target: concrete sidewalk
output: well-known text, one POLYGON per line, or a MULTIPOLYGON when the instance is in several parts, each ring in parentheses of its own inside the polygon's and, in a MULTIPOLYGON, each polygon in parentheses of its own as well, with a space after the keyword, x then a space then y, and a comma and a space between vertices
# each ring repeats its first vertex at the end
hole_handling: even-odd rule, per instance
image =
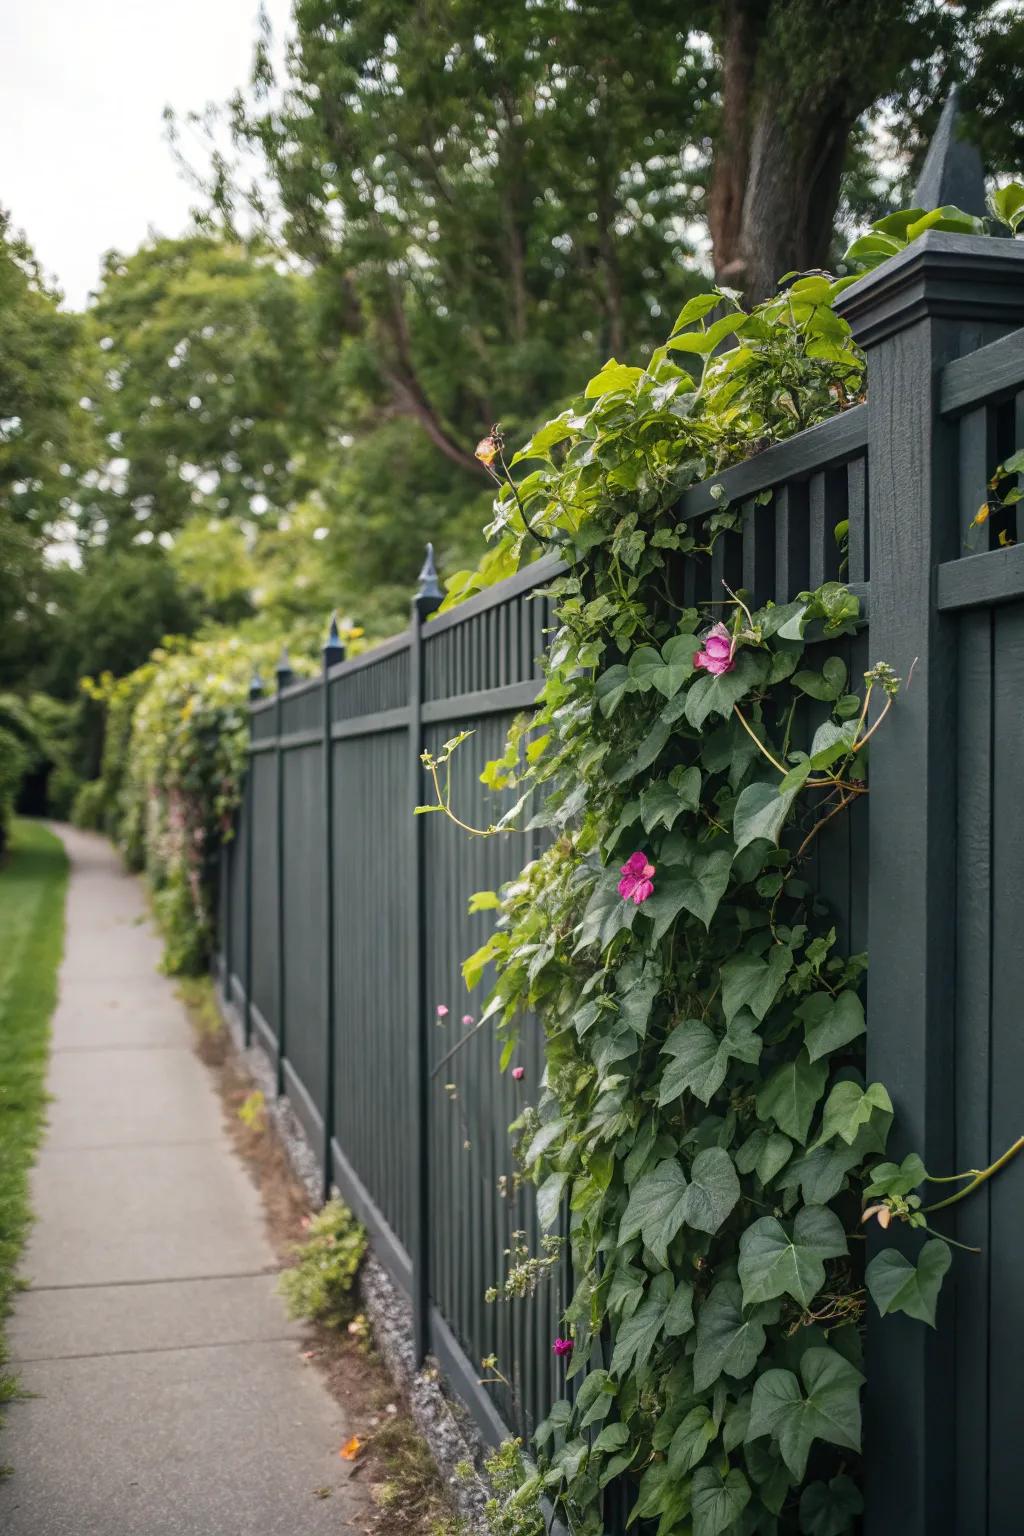
POLYGON ((140 884, 124 872, 109 845, 98 836, 60 828, 71 859, 65 956, 53 1029, 49 1130, 33 1176, 34 1228, 21 1270, 31 1287, 18 1298, 10 1330, 14 1367, 30 1397, 10 1405, 0 1455, 15 1471, 0 1487, 0 1530, 7 1536, 338 1536, 363 1530, 364 1491, 348 1484, 338 1452, 351 1430, 315 1371, 301 1359, 301 1330, 288 1322, 275 1291, 275 1266, 257 1193, 231 1150, 214 1087, 191 1047, 190 1027, 170 981, 157 972, 161 947, 146 921, 140 884))

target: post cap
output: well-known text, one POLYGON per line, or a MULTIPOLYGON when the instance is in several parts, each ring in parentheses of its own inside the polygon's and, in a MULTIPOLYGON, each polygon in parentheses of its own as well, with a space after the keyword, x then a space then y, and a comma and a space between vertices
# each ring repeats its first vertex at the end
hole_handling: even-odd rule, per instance
POLYGON ((258 670, 254 667, 250 680, 248 692, 249 701, 254 701, 263 697, 264 691, 264 685, 263 680, 258 670))
POLYGON ((284 645, 276 667, 275 673, 278 692, 290 685, 294 679, 294 675, 287 649, 284 645))
POLYGON ((340 637, 337 621, 336 611, 331 616, 327 638, 322 648, 322 662, 325 670, 345 660, 345 647, 340 637))
POLYGON ((962 137, 962 114, 958 87, 954 84, 949 91, 915 188, 914 205, 929 211, 948 205, 953 205, 970 214, 981 216, 986 212, 985 177, 981 154, 977 147, 962 137))
POLYGON ((848 321, 855 339, 867 349, 923 319, 943 319, 1008 328, 1024 325, 1024 243, 940 230, 929 230, 898 253, 864 275, 839 295, 834 308, 848 321))
POLYGON ((437 610, 443 600, 443 592, 439 583, 434 558, 433 544, 428 541, 423 565, 419 574, 417 591, 414 596, 413 605, 421 618, 425 618, 437 610))

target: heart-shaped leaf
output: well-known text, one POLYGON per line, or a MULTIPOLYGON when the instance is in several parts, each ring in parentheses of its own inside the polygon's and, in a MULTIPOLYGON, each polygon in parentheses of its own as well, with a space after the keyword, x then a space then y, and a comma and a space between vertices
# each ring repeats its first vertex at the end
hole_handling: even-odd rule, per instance
POLYGON ((754 1384, 747 1441, 769 1434, 776 1441, 788 1469, 799 1482, 804 1476, 811 1444, 816 1437, 855 1451, 860 1450, 860 1388, 864 1377, 835 1349, 814 1347, 807 1350, 800 1361, 802 1384, 790 1370, 767 1370, 754 1384))
POLYGON ((884 1249, 871 1260, 867 1267, 865 1277, 868 1290, 883 1316, 893 1312, 902 1312, 935 1328, 937 1299, 952 1257, 950 1247, 938 1238, 925 1243, 920 1253, 916 1267, 895 1249, 884 1249))
POLYGON ((806 1308, 825 1283, 824 1259, 846 1255, 847 1247, 843 1226, 834 1212, 823 1206, 805 1206, 797 1213, 790 1236, 776 1217, 768 1216, 756 1221, 741 1234, 738 1270, 745 1306, 788 1295, 806 1308))
POLYGON ((770 783, 755 783, 747 786, 738 797, 733 816, 733 836, 737 852, 759 837, 776 845, 797 791, 795 787, 782 789, 777 780, 770 783))

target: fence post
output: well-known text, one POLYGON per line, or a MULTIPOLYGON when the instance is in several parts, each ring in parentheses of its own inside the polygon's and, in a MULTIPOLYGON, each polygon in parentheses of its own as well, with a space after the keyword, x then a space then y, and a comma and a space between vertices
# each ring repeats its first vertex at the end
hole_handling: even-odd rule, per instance
POLYGON ((322 648, 322 690, 324 853, 324 900, 326 983, 325 1008, 325 1053, 322 1164, 322 1198, 325 1203, 329 1199, 332 1185, 331 1151, 333 1132, 335 1041, 335 952, 334 913, 334 810, 330 691, 330 669, 345 660, 345 649, 338 632, 336 615, 332 615, 327 640, 322 648))
POLYGON ((276 797, 275 804, 276 825, 277 945, 277 1038, 276 1091, 279 1098, 284 1092, 284 1065, 286 1049, 286 1024, 285 1011, 286 987, 284 844, 284 752, 281 744, 283 731, 283 706, 282 693, 294 680, 287 649, 283 647, 275 672, 276 797))
POLYGON ((221 988, 225 1005, 230 1004, 231 994, 233 931, 231 872, 231 856, 229 843, 222 841, 219 850, 219 871, 220 893, 219 910, 220 932, 220 952, 223 969, 221 988))
MULTIPOLYGON (((962 554, 956 497, 956 429, 938 413, 938 385, 944 363, 981 345, 1024 318, 1023 265, 1008 241, 932 231, 844 292, 838 306, 867 352, 870 504, 870 630, 872 658, 890 662, 905 681, 916 659, 913 680, 871 746, 868 1076, 889 1088, 897 1112, 889 1153, 898 1158, 915 1149, 934 1172, 952 1172, 955 1149, 955 1014, 957 631, 954 617, 938 612, 934 599, 935 567, 962 554)), ((869 1321, 866 1408, 867 1536, 952 1536, 955 1521, 956 1401, 953 1285, 947 1282, 936 1332, 903 1316, 869 1321)), ((902 1241, 890 1228, 885 1242, 902 1241)))
POLYGON ((253 737, 253 718, 251 706, 264 696, 264 684, 258 671, 254 668, 248 691, 250 708, 249 721, 249 747, 244 788, 243 813, 246 828, 244 885, 245 893, 245 958, 243 1036, 245 1048, 250 1047, 252 1035, 252 941, 253 881, 252 876, 254 824, 254 784, 253 759, 251 749, 253 737))
POLYGON ((423 769, 420 757, 423 747, 422 718, 423 687, 422 672, 422 625, 440 605, 443 596, 437 578, 432 544, 428 543, 412 607, 410 637, 409 699, 410 935, 410 981, 409 1014, 413 1029, 412 1073, 413 1079, 411 1152, 415 1223, 411 1257, 416 1366, 424 1361, 430 1347, 429 1160, 429 1068, 426 930, 424 819, 413 814, 414 807, 423 801, 423 769))

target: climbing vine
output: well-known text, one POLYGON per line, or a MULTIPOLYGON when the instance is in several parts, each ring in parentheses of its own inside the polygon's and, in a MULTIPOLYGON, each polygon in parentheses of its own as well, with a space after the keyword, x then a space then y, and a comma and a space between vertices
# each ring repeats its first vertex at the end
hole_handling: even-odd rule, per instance
MULTIPOLYGON (((633 1488, 632 1516, 663 1536, 799 1531, 811 1536, 844 1536, 859 1517, 861 1323, 868 1303, 932 1324, 951 1246, 930 1221, 1001 1166, 950 1177, 959 1191, 929 1205, 923 1191, 931 1177, 915 1154, 898 1165, 885 1158, 894 1109, 884 1085, 864 1081, 863 955, 842 953, 828 909, 814 890, 810 860, 825 826, 867 794, 869 745, 900 697, 913 657, 883 658, 859 678, 848 675, 849 642, 861 622, 857 598, 839 582, 754 610, 748 593, 723 589, 701 610, 680 603, 682 562, 705 557, 738 517, 724 501, 700 520, 679 520, 679 494, 729 464, 859 401, 864 363, 832 301, 844 281, 809 273, 749 314, 723 289, 690 301, 645 370, 610 361, 573 404, 509 459, 497 427, 477 449, 500 483, 487 561, 452 581, 451 602, 518 567, 528 545, 558 551, 569 569, 550 586, 556 616, 538 711, 513 726, 505 755, 483 771, 492 788, 518 787, 549 843, 502 893, 497 931, 463 968, 470 986, 494 963, 497 978, 485 1013, 503 1038, 505 1066, 530 1015, 544 1032, 546 1065, 538 1099, 513 1125, 522 1167, 536 1185, 540 1227, 566 1231, 575 1286, 554 1346, 571 1384, 537 1430, 531 1463, 514 1448, 523 1531, 537 1529, 536 1499, 545 1494, 576 1536, 605 1532, 604 1490, 626 1478, 633 1488), (867 1224, 914 1229, 922 1241, 885 1248, 864 1264, 867 1224)), ((456 817, 442 774, 461 737, 428 763, 437 811, 456 817)), ((873 232, 896 247, 918 234, 919 213, 873 232)), ((544 1279, 549 1253, 531 1267, 520 1252, 517 1271, 544 1279)), ((965 217, 947 208, 923 227, 965 217)))

